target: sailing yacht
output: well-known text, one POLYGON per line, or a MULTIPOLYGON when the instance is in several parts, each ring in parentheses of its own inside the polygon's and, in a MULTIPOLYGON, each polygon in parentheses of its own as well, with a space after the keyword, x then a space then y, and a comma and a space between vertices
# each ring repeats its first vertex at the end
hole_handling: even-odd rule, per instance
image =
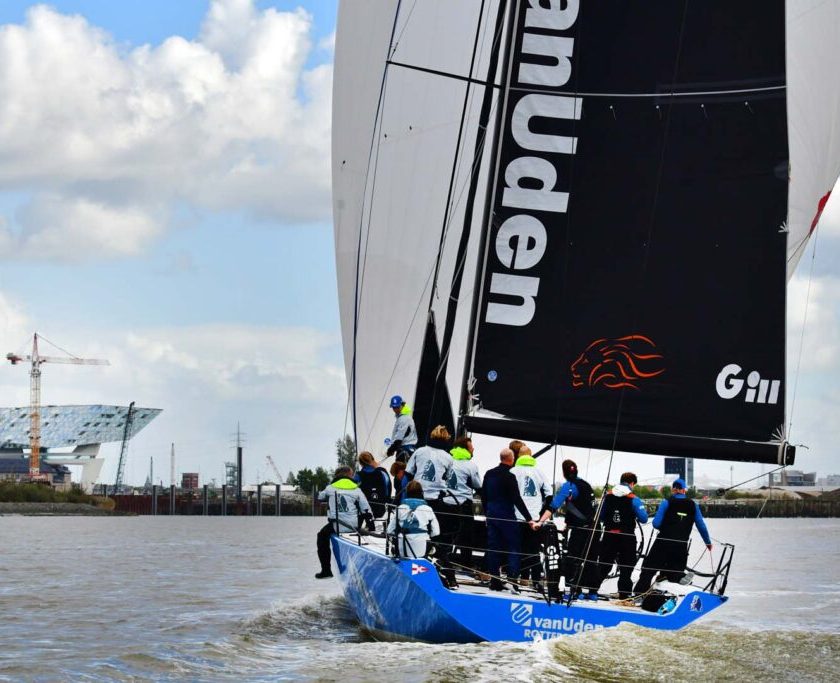
MULTIPOLYGON (((818 0, 707 1, 536 0, 352 0, 340 4, 335 57, 333 109, 333 178, 335 241, 343 342, 353 424, 358 448, 376 451, 391 428, 387 397, 414 389, 414 418, 420 438, 439 423, 450 430, 610 451, 788 465, 796 456, 785 429, 785 287, 816 227, 840 170, 840 85, 831 73, 840 59, 840 5, 818 0)), ((660 614, 615 601, 557 601, 536 592, 492 594, 479 582, 450 591, 429 559, 396 557, 386 539, 338 534, 332 542, 346 597, 367 630, 435 642, 536 639, 628 623, 662 629, 678 629, 723 604, 732 546, 701 585, 669 586, 671 607, 660 614)))

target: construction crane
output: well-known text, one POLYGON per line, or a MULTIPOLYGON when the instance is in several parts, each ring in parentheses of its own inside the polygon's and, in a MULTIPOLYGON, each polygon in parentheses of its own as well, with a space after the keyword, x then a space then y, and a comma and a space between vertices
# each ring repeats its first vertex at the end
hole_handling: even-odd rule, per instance
POLYGON ((31 355, 21 356, 14 353, 7 353, 6 358, 14 365, 25 362, 31 363, 30 380, 30 445, 29 476, 31 480, 41 480, 40 469, 40 409, 41 363, 55 363, 85 365, 111 365, 107 360, 79 358, 68 353, 67 357, 40 356, 38 345, 39 337, 36 332, 33 336, 33 343, 31 355))
POLYGON ((115 481, 114 489, 115 495, 120 492, 123 484, 123 480, 127 451, 128 442, 131 436, 131 430, 135 412, 134 408, 135 402, 131 401, 127 411, 122 442, 115 481))
POLYGON ((276 483, 281 484, 283 483, 282 476, 270 455, 266 455, 266 460, 274 473, 276 477, 276 483))

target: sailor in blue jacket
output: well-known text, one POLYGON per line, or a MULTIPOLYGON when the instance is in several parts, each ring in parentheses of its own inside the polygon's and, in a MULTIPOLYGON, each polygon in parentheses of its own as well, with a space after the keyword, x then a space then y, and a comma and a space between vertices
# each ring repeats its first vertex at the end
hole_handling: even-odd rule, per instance
POLYGON ((563 475, 566 480, 541 517, 540 523, 549 519, 553 513, 562 507, 565 511, 564 519, 567 533, 566 550, 563 562, 563 574, 567 585, 574 595, 582 588, 588 588, 592 598, 597 600, 597 589, 600 584, 600 575, 597 564, 598 547, 597 536, 595 532, 595 513, 594 492, 589 483, 579 477, 576 462, 566 459, 562 464, 563 475))
POLYGON ((352 479, 359 485, 369 502, 375 518, 381 518, 385 514, 386 504, 391 501, 392 487, 390 476, 384 468, 380 467, 370 452, 364 451, 359 454, 358 460, 361 468, 352 479))
POLYGON ((712 542, 699 506, 696 502, 686 497, 686 482, 681 478, 677 478, 672 485, 673 496, 661 502, 653 522, 653 527, 659 530, 659 534, 643 563, 640 577, 634 588, 636 594, 646 593, 650 588, 654 575, 658 572, 662 572, 666 580, 676 582, 683 578, 688 558, 688 542, 692 528, 696 526, 708 550, 712 551, 712 542))

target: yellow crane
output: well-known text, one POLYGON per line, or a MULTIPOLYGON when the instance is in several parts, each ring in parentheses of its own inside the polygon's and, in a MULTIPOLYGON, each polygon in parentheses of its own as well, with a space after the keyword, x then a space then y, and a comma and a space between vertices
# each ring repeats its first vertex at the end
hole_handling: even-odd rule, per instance
POLYGON ((33 336, 33 342, 31 355, 21 356, 14 353, 7 353, 6 358, 14 365, 25 362, 31 363, 30 380, 30 445, 29 476, 31 480, 42 480, 40 473, 40 409, 41 363, 55 363, 85 365, 111 365, 107 360, 80 358, 68 353, 67 357, 40 356, 38 346, 39 336, 36 332, 33 336))

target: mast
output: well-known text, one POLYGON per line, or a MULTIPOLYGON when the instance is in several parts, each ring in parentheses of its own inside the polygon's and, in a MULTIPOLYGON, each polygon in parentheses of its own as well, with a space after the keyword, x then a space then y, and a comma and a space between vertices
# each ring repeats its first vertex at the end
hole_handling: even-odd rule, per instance
MULTIPOLYGON (((469 410, 470 384, 472 369, 471 359, 473 355, 475 340, 476 321, 481 297, 481 283, 483 276, 483 264, 491 217, 492 198, 495 192, 495 181, 488 182, 482 219, 482 226, 477 253, 477 263, 473 297, 468 328, 468 343, 466 351, 464 369, 460 390, 457 432, 462 432, 464 428, 463 418, 469 410)), ((509 87, 512 64, 513 36, 516 17, 518 13, 520 0, 514 0, 515 6, 508 14, 503 63, 507 67, 496 111, 496 118, 492 134, 490 169, 492 174, 497 169, 500 150, 498 143, 506 104, 506 93, 509 87)), ((470 215, 475 197, 475 186, 472 186, 470 197, 470 215)), ((506 4, 506 0, 500 0, 500 18, 503 11, 502 5, 506 4)), ((489 119, 489 103, 485 102, 487 106, 487 119, 489 119)), ((498 48, 493 55, 497 59, 498 48)))
MULTIPOLYGON (((491 113, 507 0, 499 0, 493 33, 494 38, 487 70, 486 81, 474 144, 469 186, 461 233, 455 260, 455 268, 450 285, 442 341, 438 350, 435 318, 432 307, 437 285, 437 280, 447 224, 458 151, 461 137, 460 131, 450 182, 450 189, 445 210, 438 257, 430 295, 429 316, 421 361, 418 371, 418 380, 415 403, 415 423, 418 427, 418 434, 423 436, 438 414, 444 414, 447 422, 452 420, 452 408, 446 381, 449 356, 459 302, 461 298, 464 267, 472 229, 474 208, 484 152, 489 119, 491 113), (422 397, 431 389, 431 396, 427 420, 422 412, 425 407, 422 397), (444 406, 436 410, 441 401, 444 406)), ((477 23, 469 74, 472 77, 481 26, 481 14, 477 23)), ((471 84, 467 82, 460 126, 463 130, 471 84)), ((495 147, 496 127, 491 144, 491 150, 495 147)), ((450 423, 449 427, 460 431, 460 427, 450 423)))

